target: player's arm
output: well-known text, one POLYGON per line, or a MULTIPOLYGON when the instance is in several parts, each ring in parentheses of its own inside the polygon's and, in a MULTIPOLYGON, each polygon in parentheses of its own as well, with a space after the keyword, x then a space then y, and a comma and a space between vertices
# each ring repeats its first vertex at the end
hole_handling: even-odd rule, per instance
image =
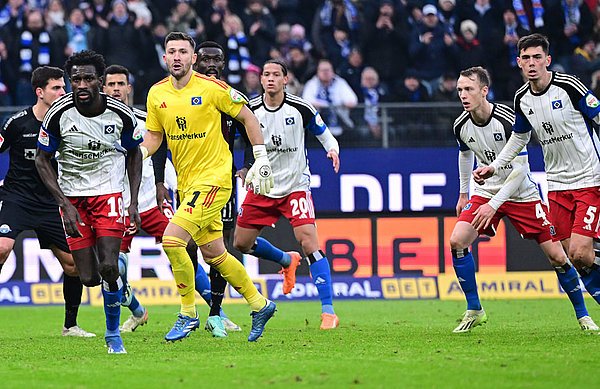
POLYGON ((159 117, 158 107, 155 101, 155 89, 151 88, 147 98, 146 109, 147 113, 146 120, 146 128, 147 130, 142 143, 140 145, 140 150, 142 154, 142 160, 143 160, 152 155, 159 149, 163 141, 163 134, 164 130, 159 117))
POLYGON ((15 134, 17 130, 14 120, 16 115, 9 118, 4 124, 0 132, 0 153, 5 152, 12 144, 14 142, 15 134))
POLYGON ((163 137, 163 131, 156 131, 148 129, 145 136, 143 141, 140 145, 140 150, 142 157, 142 159, 146 159, 147 157, 152 155, 158 150, 162 143, 163 137))
POLYGON ((511 174, 508 176, 500 190, 485 204, 481 206, 472 214, 476 215, 471 223, 475 229, 484 229, 488 227, 492 219, 498 208, 512 196, 516 192, 523 181, 526 177, 528 169, 527 158, 527 152, 524 151, 512 161, 512 166, 513 168, 511 174))
POLYGON ((302 112, 303 120, 306 123, 305 128, 312 132, 322 145, 327 153, 327 158, 332 160, 333 168, 336 174, 338 173, 340 165, 339 152, 339 144, 326 125, 317 111, 312 112, 309 108, 306 112, 302 112))
POLYGON ((252 145, 255 162, 249 170, 246 177, 245 183, 248 189, 251 183, 255 194, 267 194, 274 185, 274 180, 264 141, 260 125, 258 120, 251 110, 244 104, 235 118, 243 124, 246 130, 249 140, 252 145))
POLYGON ((126 168, 130 186, 131 197, 131 201, 128 209, 128 213, 130 218, 130 225, 127 229, 127 234, 135 234, 139 228, 141 224, 138 208, 138 195, 141 181, 142 171, 142 154, 139 146, 137 144, 136 146, 127 150, 127 163, 126 168))
POLYGON ((252 150, 252 145, 249 139, 245 129, 243 125, 239 122, 235 120, 234 125, 235 130, 239 133, 244 145, 244 159, 242 168, 237 171, 235 175, 237 177, 239 177, 244 181, 247 175, 247 173, 252 166, 254 162, 254 156, 252 150))
POLYGON ((55 152, 44 150, 38 147, 35 159, 35 165, 40 177, 44 184, 55 199, 62 212, 63 221, 65 230, 68 236, 76 238, 82 236, 78 228, 78 225, 84 226, 84 224, 79 215, 78 211, 64 194, 60 188, 57 181, 58 177, 56 172, 51 163, 54 158, 55 152))
POLYGON ((456 207, 456 215, 459 216, 463 209, 467 204, 469 200, 469 192, 470 180, 471 174, 473 170, 474 160, 474 154, 471 150, 467 148, 466 150, 460 150, 458 158, 459 174, 459 196, 456 207))

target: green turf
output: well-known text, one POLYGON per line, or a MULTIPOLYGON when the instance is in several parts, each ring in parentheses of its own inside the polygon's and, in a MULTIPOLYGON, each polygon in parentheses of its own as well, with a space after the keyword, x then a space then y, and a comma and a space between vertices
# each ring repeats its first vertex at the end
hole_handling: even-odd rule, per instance
MULTIPOLYGON (((484 302, 489 322, 467 334, 452 334, 464 309, 464 302, 440 301, 338 301, 335 308, 342 322, 338 330, 319 331, 319 303, 279 303, 276 315, 268 325, 263 338, 254 344, 246 342, 250 321, 247 306, 229 305, 225 307, 233 320, 244 328, 243 333, 231 333, 228 339, 213 339, 208 332, 197 331, 181 342, 168 344, 162 339, 176 319, 174 306, 151 306, 149 323, 133 333, 123 336, 128 355, 107 355, 102 339, 104 322, 102 308, 85 306, 80 309, 79 324, 88 331, 96 332, 100 337, 89 339, 60 337, 63 307, 34 307, 0 308, 0 388, 54 387, 59 388, 173 388, 336 387, 348 388, 385 387, 443 388, 588 387, 593 381, 599 338, 580 331, 568 300, 501 300, 484 302)), ((586 300, 592 315, 600 319, 597 306, 592 300, 586 300)))

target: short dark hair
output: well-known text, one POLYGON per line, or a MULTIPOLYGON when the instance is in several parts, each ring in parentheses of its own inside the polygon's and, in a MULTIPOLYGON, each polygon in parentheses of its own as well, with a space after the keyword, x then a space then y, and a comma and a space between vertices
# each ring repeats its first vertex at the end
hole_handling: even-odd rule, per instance
POLYGON ((471 67, 461 71, 459 76, 470 77, 476 75, 479 82, 482 86, 490 87, 490 78, 489 74, 487 70, 480 66, 471 67))
POLYGON ((539 33, 533 33, 535 34, 528 35, 520 38, 517 44, 518 54, 520 57, 521 51, 525 50, 531 47, 541 47, 545 54, 548 55, 549 53, 549 42, 546 36, 539 33))
POLYGON ((276 59, 268 59, 264 64, 261 70, 261 74, 264 69, 265 65, 270 64, 274 64, 279 65, 282 69, 284 76, 286 76, 288 75, 288 71, 287 66, 283 61, 276 59))
POLYGON ((200 49, 205 48, 215 48, 221 50, 224 54, 225 52, 225 51, 222 46, 218 43, 214 41, 204 41, 198 45, 196 49, 196 53, 198 53, 200 49))
POLYGON ((129 85, 129 76, 130 74, 127 68, 123 66, 115 64, 114 64, 107 67, 104 73, 104 79, 106 83, 106 76, 110 74, 122 74, 126 76, 127 82, 129 85))
POLYGON ((31 81, 31 85, 34 92, 38 88, 45 88, 48 84, 50 80, 55 79, 60 79, 64 77, 64 71, 60 68, 48 66, 41 66, 32 71, 31 81))
POLYGON ((106 67, 103 56, 99 54, 92 50, 84 50, 70 56, 66 61, 64 66, 66 73, 70 77, 73 66, 78 66, 91 65, 95 67, 96 74, 99 78, 102 77, 105 71, 106 67))
POLYGON ((177 31, 173 31, 168 34, 165 38, 164 43, 165 48, 167 44, 167 43, 171 41, 184 40, 189 42, 192 48, 192 51, 195 51, 196 45, 195 41, 194 40, 189 34, 182 32, 177 31))

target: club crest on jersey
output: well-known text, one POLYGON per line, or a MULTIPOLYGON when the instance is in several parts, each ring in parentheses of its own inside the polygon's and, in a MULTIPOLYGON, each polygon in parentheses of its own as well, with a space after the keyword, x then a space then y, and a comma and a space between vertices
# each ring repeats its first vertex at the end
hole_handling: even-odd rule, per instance
POLYGON ((244 99, 240 93, 235 90, 236 89, 231 88, 229 91, 230 97, 232 101, 238 103, 243 101, 244 99))
POLYGON ((555 236, 556 234, 555 227, 552 225, 549 226, 549 227, 551 235, 551 236, 555 236))
POLYGON ((107 134, 112 134, 114 133, 116 128, 115 124, 109 124, 104 126, 104 133, 107 134))
POLYGON ((503 141, 503 138, 502 133, 493 133, 494 139, 496 141, 503 141))
POLYGON ((600 104, 597 99, 593 94, 589 93, 586 97, 586 105, 591 108, 597 108, 600 104))
POLYGON ((49 146, 50 141, 49 136, 46 131, 42 128, 39 135, 38 140, 39 143, 45 146, 49 146))
POLYGON ((10 226, 7 224, 2 224, 0 227, 0 233, 5 234, 9 233, 11 230, 10 226))
POLYGON ((275 146, 277 147, 281 146, 282 142, 282 138, 281 135, 272 135, 271 138, 272 141, 275 146))
POLYGON ((286 120, 285 121, 286 125, 294 125, 295 123, 295 118, 293 117, 288 117, 284 119, 286 120))
POLYGON ((468 210, 472 207, 472 203, 468 203, 463 209, 464 210, 468 210))
POLYGON ((559 99, 559 100, 552 101, 552 108, 553 110, 562 109, 563 107, 562 100, 559 99))
POLYGON ((177 116, 176 119, 176 123, 178 127, 181 131, 184 131, 186 129, 187 125, 186 118, 182 116, 182 117, 177 116))
POLYGON ((191 105, 193 106, 200 105, 202 104, 202 100, 200 96, 196 97, 192 97, 191 100, 191 105))

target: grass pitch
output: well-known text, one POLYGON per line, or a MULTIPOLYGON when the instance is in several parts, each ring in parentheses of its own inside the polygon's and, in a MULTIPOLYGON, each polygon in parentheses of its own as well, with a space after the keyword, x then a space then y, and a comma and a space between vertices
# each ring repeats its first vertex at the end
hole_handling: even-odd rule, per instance
MULTIPOLYGON (((589 387, 594 378, 600 338, 580 331, 568 299, 554 300, 511 300, 483 301, 490 322, 466 334, 453 334, 452 330, 464 310, 465 302, 443 301, 336 301, 336 310, 342 323, 337 330, 320 331, 319 303, 279 303, 276 315, 269 323, 262 338, 256 343, 246 342, 251 320, 246 305, 226 305, 225 309, 231 318, 245 329, 242 333, 231 333, 228 339, 213 339, 208 332, 198 330, 182 342, 166 343, 163 338, 176 319, 177 306, 149 306, 149 323, 133 333, 122 335, 128 355, 108 355, 103 341, 104 321, 102 308, 84 306, 80 308, 79 323, 84 329, 97 333, 98 337, 87 339, 60 337, 64 312, 62 307, 34 307, 0 308, 0 388, 172 388, 289 387, 393 388, 397 387, 432 388, 589 387)), ((587 299, 590 315, 600 322, 600 311, 593 300, 587 299)), ((207 313, 206 307, 201 307, 200 316, 207 313)))

